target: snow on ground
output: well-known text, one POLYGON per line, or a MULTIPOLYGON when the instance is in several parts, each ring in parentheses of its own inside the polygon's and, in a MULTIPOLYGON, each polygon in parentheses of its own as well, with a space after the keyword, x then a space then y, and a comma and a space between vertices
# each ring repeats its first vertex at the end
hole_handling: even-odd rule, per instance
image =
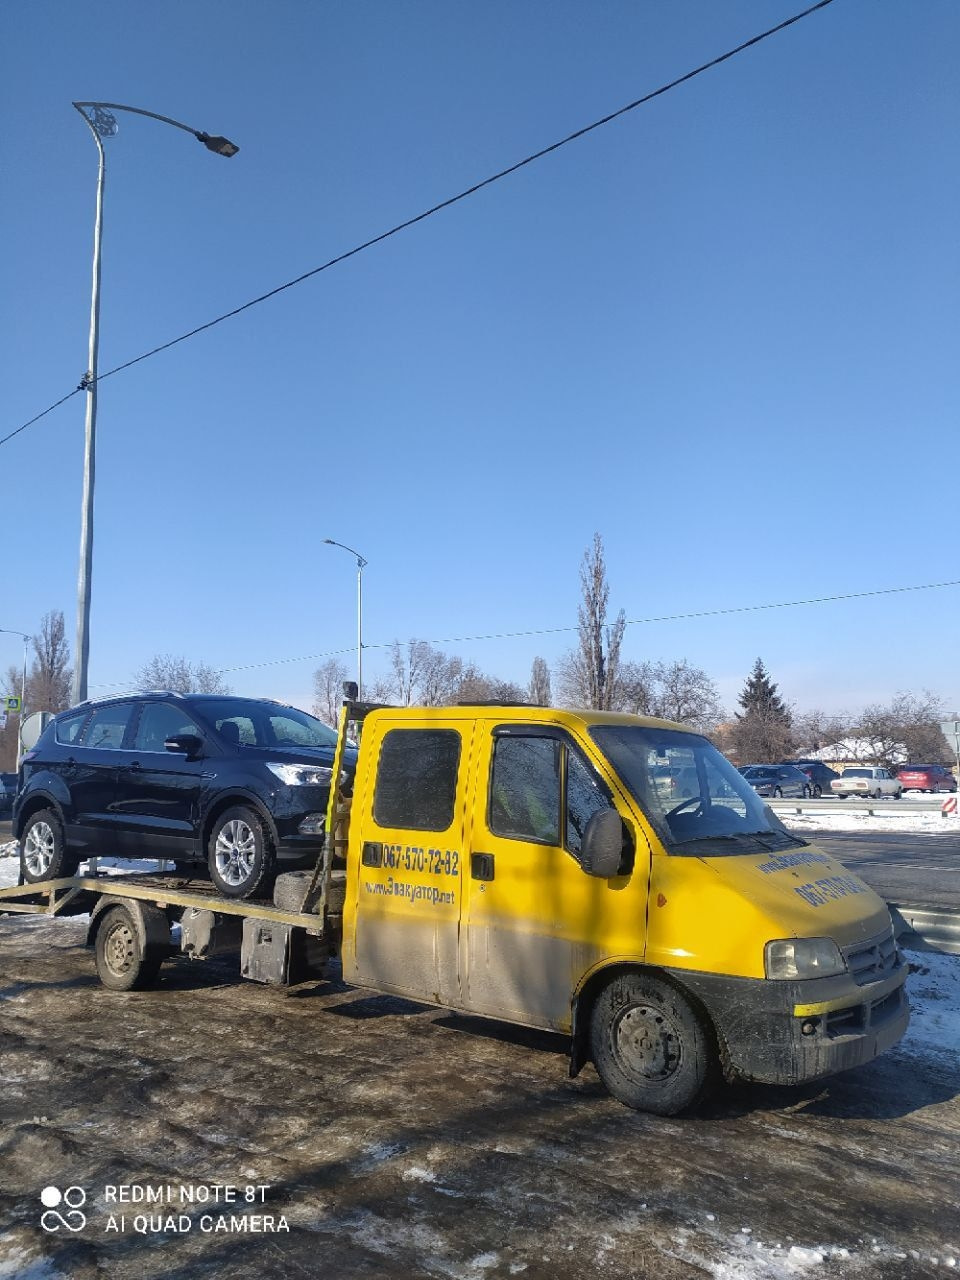
POLYGON ((923 1053, 931 1051, 948 1053, 955 1062, 960 1054, 960 957, 932 952, 918 952, 906 951, 906 955, 910 962, 911 972, 908 981, 908 990, 911 1009, 911 1024, 900 1048, 909 1052, 923 1053))
MULTIPOLYGON (((874 807, 874 816, 868 815, 865 804, 863 813, 835 813, 806 810, 801 814, 778 805, 775 812, 787 827, 819 832, 855 832, 866 834, 873 832, 895 832, 903 834, 954 835, 960 834, 960 820, 955 816, 945 818, 937 811, 891 810, 890 814, 877 814, 874 807)), ((876 806, 882 802, 872 802, 876 806)))

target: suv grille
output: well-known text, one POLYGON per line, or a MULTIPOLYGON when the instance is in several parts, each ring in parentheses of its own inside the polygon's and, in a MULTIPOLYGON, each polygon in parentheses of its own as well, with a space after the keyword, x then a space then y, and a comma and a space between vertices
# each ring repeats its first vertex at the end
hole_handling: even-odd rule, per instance
POLYGON ((841 950, 849 970, 857 985, 865 985, 878 980, 894 971, 897 965, 897 951, 892 926, 888 931, 864 943, 859 943, 841 950))

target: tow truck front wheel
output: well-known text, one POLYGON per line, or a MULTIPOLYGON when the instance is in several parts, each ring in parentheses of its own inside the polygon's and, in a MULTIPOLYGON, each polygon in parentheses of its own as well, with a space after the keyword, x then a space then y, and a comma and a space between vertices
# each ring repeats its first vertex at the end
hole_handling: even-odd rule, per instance
POLYGON ((24 882, 31 883, 75 875, 79 865, 79 858, 67 852, 63 828, 59 818, 53 810, 43 809, 31 815, 23 830, 20 841, 20 859, 24 882))
POLYGON ((593 1061, 604 1085, 615 1098, 634 1109, 671 1117, 703 1100, 715 1080, 717 1059, 712 1037, 699 1014, 678 990, 659 979, 639 973, 625 973, 613 978, 600 992, 591 1011, 590 1038, 593 1061))

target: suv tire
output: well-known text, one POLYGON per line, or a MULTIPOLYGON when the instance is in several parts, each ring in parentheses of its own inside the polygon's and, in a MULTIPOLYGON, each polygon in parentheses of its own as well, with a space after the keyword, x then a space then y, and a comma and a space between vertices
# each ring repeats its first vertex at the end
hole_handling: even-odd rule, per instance
POLYGON ((62 823, 53 809, 44 809, 33 813, 27 821, 20 839, 20 862, 24 882, 31 883, 75 875, 79 866, 79 856, 67 851, 62 823))
POLYGON ((224 810, 215 820, 208 842, 208 869, 214 885, 227 897, 240 898, 269 895, 275 870, 273 853, 266 836, 261 818, 251 806, 239 805, 224 810))

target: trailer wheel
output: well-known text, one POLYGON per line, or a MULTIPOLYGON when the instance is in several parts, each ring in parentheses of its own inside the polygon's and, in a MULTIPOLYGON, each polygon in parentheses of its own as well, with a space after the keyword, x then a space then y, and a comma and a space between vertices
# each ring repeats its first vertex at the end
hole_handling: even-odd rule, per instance
POLYGON ((691 1107, 704 1098, 716 1078, 717 1056, 712 1033, 687 999, 671 985, 650 975, 628 972, 616 976, 599 992, 591 1013, 590 1040, 593 1060, 603 1084, 614 1097, 633 1109, 669 1116, 691 1107))
POLYGON ((164 955, 156 948, 142 946, 137 926, 129 910, 123 906, 114 906, 105 911, 96 936, 95 951, 98 976, 105 987, 118 991, 143 989, 154 985, 164 955))
POLYGON ((224 811, 216 820, 208 841, 208 866, 212 881, 225 896, 244 899, 270 892, 274 869, 274 859, 260 819, 255 810, 247 806, 234 806, 224 811))
POLYGON ((79 856, 67 851, 63 827, 57 814, 51 809, 42 809, 31 815, 24 828, 20 841, 20 859, 24 882, 31 883, 75 875, 79 865, 79 856))

